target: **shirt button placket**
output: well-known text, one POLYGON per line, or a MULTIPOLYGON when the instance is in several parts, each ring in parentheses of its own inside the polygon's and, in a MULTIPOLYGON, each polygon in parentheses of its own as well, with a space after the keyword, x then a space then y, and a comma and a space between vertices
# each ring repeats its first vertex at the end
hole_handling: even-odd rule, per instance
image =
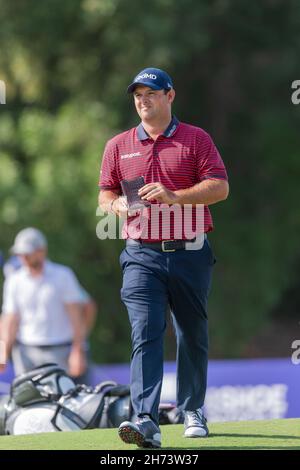
POLYGON ((153 169, 154 177, 155 181, 159 181, 159 162, 158 158, 159 156, 158 143, 156 140, 153 145, 153 164, 154 162, 153 169))
POLYGON ((156 142, 154 142, 153 147, 153 157, 156 158, 158 157, 158 150, 156 142))

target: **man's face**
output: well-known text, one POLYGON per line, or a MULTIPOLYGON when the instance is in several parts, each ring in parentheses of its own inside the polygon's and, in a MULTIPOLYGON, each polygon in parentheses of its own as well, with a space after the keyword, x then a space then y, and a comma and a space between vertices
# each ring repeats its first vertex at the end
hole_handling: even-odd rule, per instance
POLYGON ((171 104, 174 98, 175 94, 174 89, 167 92, 164 90, 154 90, 149 87, 143 86, 137 86, 133 92, 136 109, 142 121, 149 122, 160 118, 165 116, 169 114, 171 109, 171 104))
POLYGON ((30 254, 26 255, 19 255, 21 260, 22 264, 29 268, 31 268, 37 270, 41 270, 43 266, 46 256, 46 250, 44 249, 39 249, 30 254))

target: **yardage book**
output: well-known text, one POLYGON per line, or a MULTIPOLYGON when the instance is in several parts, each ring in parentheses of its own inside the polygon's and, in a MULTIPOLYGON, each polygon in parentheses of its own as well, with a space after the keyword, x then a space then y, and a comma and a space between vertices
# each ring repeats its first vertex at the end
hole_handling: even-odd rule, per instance
POLYGON ((130 209, 138 209, 142 208, 146 206, 150 206, 150 202, 142 200, 137 191, 145 185, 144 177, 141 176, 130 180, 126 179, 121 181, 121 185, 123 193, 127 198, 127 204, 130 209))

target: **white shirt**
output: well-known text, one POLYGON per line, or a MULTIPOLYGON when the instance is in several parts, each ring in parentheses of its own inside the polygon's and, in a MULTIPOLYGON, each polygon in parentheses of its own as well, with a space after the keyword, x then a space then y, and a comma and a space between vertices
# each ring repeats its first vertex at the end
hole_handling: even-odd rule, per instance
POLYGON ((6 261, 3 267, 3 271, 5 279, 7 279, 9 276, 22 267, 22 263, 19 258, 18 256, 13 255, 6 261))
POLYGON ((10 275, 5 283, 3 297, 3 306, 2 310, 3 314, 18 314, 20 318, 20 322, 17 337, 20 342, 27 345, 51 345, 60 344, 72 341, 73 333, 69 315, 64 304, 81 302, 81 288, 76 277, 71 269, 65 266, 48 261, 45 262, 44 270, 41 276, 33 277, 25 266, 22 267, 14 273, 10 275))

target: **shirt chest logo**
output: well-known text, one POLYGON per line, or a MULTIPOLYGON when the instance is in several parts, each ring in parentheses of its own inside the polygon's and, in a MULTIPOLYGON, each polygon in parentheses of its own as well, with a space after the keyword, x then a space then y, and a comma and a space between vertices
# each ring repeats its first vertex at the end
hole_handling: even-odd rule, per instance
POLYGON ((124 154, 120 156, 121 160, 126 159, 132 158, 135 157, 142 156, 141 153, 142 152, 136 152, 134 153, 124 154))

